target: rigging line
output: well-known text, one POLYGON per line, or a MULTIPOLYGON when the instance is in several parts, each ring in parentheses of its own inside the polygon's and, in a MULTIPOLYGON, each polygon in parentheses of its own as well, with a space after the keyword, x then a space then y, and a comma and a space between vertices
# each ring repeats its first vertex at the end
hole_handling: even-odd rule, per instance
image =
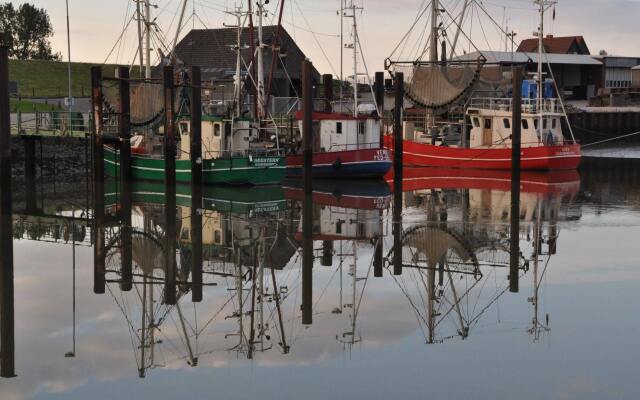
POLYGON ((105 65, 113 53, 116 48, 120 43, 126 32, 129 26, 134 20, 134 18, 131 18, 126 24, 111 50, 110 50, 102 64, 103 65, 105 65))
MULTIPOLYGON (((369 280, 370 275, 373 264, 374 259, 372 256, 369 268, 367 274, 365 278, 365 282, 363 285, 359 300, 357 306, 354 310, 354 320, 356 320, 359 313, 361 303, 364 297, 366 287, 369 280)), ((380 238, 378 238, 378 241, 380 241, 380 238)), ((355 270, 354 273, 355 275, 355 270)))
MULTIPOLYGON (((110 285, 106 285, 107 289, 109 290, 110 294, 116 303, 116 304, 120 310, 131 329, 135 332, 136 330, 132 322, 129 318, 126 312, 122 307, 118 301, 110 287, 110 285)), ((141 337, 139 337, 136 332, 135 334, 139 341, 141 337)))
MULTIPOLYGON (((482 5, 481 2, 479 4, 478 0, 472 0, 474 4, 475 4, 488 16, 491 21, 504 35, 508 35, 508 32, 505 31, 489 13, 482 5)), ((516 45, 515 38, 511 36, 511 44, 512 44, 516 45)), ((481 26, 482 28, 482 24, 480 24, 481 26)))
MULTIPOLYGON (((334 66, 318 39, 315 33, 312 32, 312 35, 315 41, 322 53, 330 67, 334 75, 335 76, 339 76, 334 66)), ((301 9, 299 5, 297 0, 293 0, 294 5, 295 4, 299 11, 301 16, 309 29, 312 30, 311 26, 301 9)))
POLYGON ((421 322, 422 321, 426 326, 427 322, 425 319, 420 313, 417 308, 408 294, 396 278, 396 276, 392 274, 387 268, 388 271, 391 276, 396 284, 400 289, 407 299, 414 312, 417 321, 424 338, 427 342, 427 335, 421 322))
POLYGON ((402 53, 404 52, 404 48, 406 45, 406 40, 410 35, 413 30, 420 20, 424 15, 431 5, 431 1, 425 5, 426 1, 427 0, 423 0, 423 6, 422 10, 419 10, 414 21, 408 30, 398 43, 391 53, 387 58, 390 59, 394 56, 399 47, 403 47, 402 53))
POLYGON ((232 295, 230 297, 220 308, 203 326, 197 333, 199 335, 211 324, 224 309, 235 297, 236 296, 232 295))

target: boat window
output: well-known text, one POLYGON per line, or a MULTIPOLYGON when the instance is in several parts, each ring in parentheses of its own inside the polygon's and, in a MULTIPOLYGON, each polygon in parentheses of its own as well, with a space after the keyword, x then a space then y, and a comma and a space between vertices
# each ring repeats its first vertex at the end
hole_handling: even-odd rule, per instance
POLYGON ((215 137, 219 137, 221 133, 221 128, 220 124, 216 123, 215 125, 214 123, 214 135, 215 137))
POLYGON ((491 129, 492 127, 492 120, 490 118, 486 118, 485 120, 484 118, 484 129, 491 129))
POLYGON ((221 232, 222 231, 216 230, 214 232, 214 241, 216 244, 220 244, 222 243, 221 232))
POLYGON ((545 129, 545 131, 548 127, 548 119, 544 118, 546 119, 543 119, 543 129, 545 129))
POLYGON ((365 134, 366 126, 366 121, 359 121, 358 128, 358 130, 359 134, 363 135, 365 134))
POLYGON ((539 119, 535 118, 537 119, 534 119, 534 128, 537 130, 539 126, 539 119))
POLYGON ((341 134, 343 133, 342 130, 342 122, 336 122, 336 132, 337 134, 341 134))
POLYGON ((478 118, 476 117, 477 118, 473 118, 473 123, 476 128, 479 127, 480 127, 480 123, 478 118))
POLYGON ((180 122, 179 130, 182 135, 188 135, 189 133, 189 124, 186 122, 182 122, 181 124, 180 122))
POLYGON ((524 119, 522 121, 522 127, 524 130, 528 130, 529 128, 528 120, 524 119))
POLYGON ((556 129, 557 127, 557 119, 555 118, 553 119, 552 120, 552 129, 556 129))
POLYGON ((510 129, 510 120, 508 118, 504 118, 506 119, 503 119, 504 126, 506 129, 510 129))

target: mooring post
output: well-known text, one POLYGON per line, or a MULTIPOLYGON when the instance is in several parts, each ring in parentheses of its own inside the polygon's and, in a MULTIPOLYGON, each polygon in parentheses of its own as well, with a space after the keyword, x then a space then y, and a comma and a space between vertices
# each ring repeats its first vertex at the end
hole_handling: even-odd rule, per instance
POLYGON ((166 269, 165 274, 165 285, 164 302, 169 305, 176 305, 176 279, 177 275, 176 266, 176 243, 177 237, 176 232, 177 228, 176 217, 176 152, 175 129, 175 96, 174 69, 170 66, 165 66, 163 73, 165 114, 164 151, 165 175, 165 221, 166 225, 165 252, 164 256, 166 269))
POLYGON ((26 210, 28 214, 35 214, 37 211, 37 192, 36 177, 37 173, 36 164, 36 138, 33 136, 21 136, 24 144, 25 157, 24 164, 25 186, 26 210))
POLYGON ((0 299, 0 376, 7 378, 15 377, 15 338, 14 315, 14 281, 12 199, 11 186, 11 143, 10 120, 8 49, 0 46, 0 278, 1 282, 0 287, 2 291, 0 299))
POLYGON ((203 166, 201 134, 202 120, 201 87, 201 71, 199 67, 191 67, 190 128, 190 147, 191 169, 191 231, 192 253, 192 302, 202 302, 203 283, 202 222, 203 196, 203 183, 202 172, 203 166))
POLYGON ((403 232, 402 211, 403 189, 402 185, 403 179, 403 125, 404 89, 404 74, 399 72, 395 74, 395 95, 394 118, 394 196, 393 219, 394 255, 393 266, 394 264, 394 275, 402 275, 402 230, 403 232))
POLYGON ((510 262, 510 271, 509 275, 510 287, 510 291, 514 293, 519 292, 519 275, 520 253, 519 241, 520 239, 520 190, 521 168, 521 148, 522 108, 522 67, 516 67, 513 71, 513 90, 512 113, 512 162, 511 195, 510 262))
POLYGON ((381 128, 380 135, 380 145, 383 146, 384 144, 384 129, 382 128, 384 125, 384 111, 385 95, 385 91, 384 72, 376 72, 375 75, 374 85, 375 99, 377 107, 378 114, 383 123, 381 128))
POLYGON ((329 74, 322 75, 322 83, 324 91, 324 112, 329 113, 333 112, 333 108, 332 104, 333 100, 333 75, 329 74))
POLYGON ((93 232, 94 236, 94 292, 97 294, 104 294, 106 289, 105 274, 105 264, 106 260, 104 224, 105 220, 104 193, 104 164, 103 117, 102 101, 103 103, 102 82, 102 72, 101 67, 91 67, 92 91, 92 110, 93 132, 92 150, 93 172, 93 204, 94 226, 93 232))
POLYGON ((119 126, 120 160, 120 185, 122 189, 121 200, 120 218, 121 222, 121 235, 122 245, 121 250, 122 276, 121 289, 124 291, 131 291, 133 284, 132 234, 132 185, 131 162, 131 135, 130 94, 129 67, 118 67, 119 98, 120 100, 118 120, 119 126))
POLYGON ((312 164, 313 122, 312 65, 310 61, 306 60, 302 64, 302 84, 303 106, 303 133, 304 161, 303 170, 304 178, 303 228, 303 260, 302 283, 302 324, 307 325, 312 324, 312 317, 313 263, 314 259, 313 252, 313 244, 312 235, 313 231, 312 184, 312 164))
POLYGON ((323 249, 321 261, 321 265, 325 267, 331 267, 333 264, 333 254, 334 244, 332 240, 325 240, 327 241, 323 241, 323 249))

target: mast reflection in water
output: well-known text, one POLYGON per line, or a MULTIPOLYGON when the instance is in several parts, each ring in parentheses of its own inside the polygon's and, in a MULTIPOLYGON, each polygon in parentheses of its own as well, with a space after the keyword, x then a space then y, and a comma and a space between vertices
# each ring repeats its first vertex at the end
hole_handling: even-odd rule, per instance
MULTIPOLYGON (((16 372, 29 388, 36 386, 34 369, 41 369, 60 385, 75 381, 69 388, 92 387, 91 376, 104 375, 116 381, 136 376, 150 378, 163 387, 162 370, 203 381, 220 379, 181 374, 181 370, 205 371, 218 366, 233 366, 231 377, 246 373, 245 366, 291 368, 304 365, 312 371, 343 359, 368 371, 366 364, 378 365, 376 357, 397 368, 396 354, 408 363, 430 365, 426 354, 442 363, 440 355, 460 360, 484 347, 499 354, 502 345, 514 352, 522 340, 551 344, 550 336, 564 343, 568 321, 563 290, 548 291, 548 279, 566 279, 571 261, 581 250, 569 245, 605 210, 624 207, 627 219, 639 221, 633 190, 610 190, 626 183, 586 172, 582 190, 578 173, 522 173, 519 213, 511 215, 510 175, 499 173, 404 169, 403 192, 394 192, 391 182, 314 181, 311 203, 312 291, 310 298, 312 325, 303 323, 303 253, 304 192, 300 181, 288 181, 278 187, 203 187, 202 209, 192 210, 191 187, 176 185, 176 212, 173 221, 165 206, 165 185, 133 181, 130 214, 125 215, 120 184, 107 181, 104 199, 105 218, 93 221, 91 210, 81 209, 86 196, 58 193, 58 201, 29 201, 17 196, 12 219, 18 282, 30 282, 45 297, 51 318, 42 318, 26 299, 24 286, 16 285, 16 335, 23 338, 16 350, 16 372), (104 296, 93 294, 94 257, 92 247, 97 230, 104 232, 103 267, 104 296), (35 269, 21 267, 30 256, 23 250, 30 247, 59 261, 50 266, 50 282, 45 285, 35 269), (517 266, 521 294, 509 294, 511 218, 519 223, 517 266), (167 246, 175 248, 175 305, 166 301, 167 246), (77 259, 77 347, 75 314, 69 292, 53 293, 48 287, 71 287, 71 263, 77 259), (40 332, 53 332, 44 340, 25 328, 24 319, 35 315, 40 332), (403 227, 395 239, 393 202, 399 202, 403 227), (51 375, 66 352, 76 357, 65 359, 70 372, 51 375), (201 303, 191 296, 195 286, 202 289, 201 303), (201 287, 194 279, 194 271, 202 269, 201 287), (400 261, 402 275, 394 275, 396 261, 400 261), (131 271, 126 254, 130 245, 131 271), (201 258, 193 255, 200 246, 201 258), (168 222, 176 227, 171 235, 168 222), (44 356, 34 358, 36 349, 44 356)), ((539 358, 545 346, 526 347, 530 357, 539 358)), ((519 365, 517 359, 509 357, 509 365, 519 365)))

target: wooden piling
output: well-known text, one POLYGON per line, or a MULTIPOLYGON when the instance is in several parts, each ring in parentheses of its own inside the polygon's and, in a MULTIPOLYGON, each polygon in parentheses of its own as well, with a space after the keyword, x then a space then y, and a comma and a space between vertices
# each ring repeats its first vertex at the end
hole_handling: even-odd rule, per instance
POLYGON ((510 287, 510 292, 517 293, 519 290, 519 277, 520 249, 519 245, 520 235, 520 191, 521 169, 521 140, 522 118, 522 76, 523 72, 522 67, 515 67, 513 73, 512 129, 512 166, 511 189, 511 208, 510 251, 510 271, 509 275, 510 287))
MULTIPOLYGON (((378 114, 383 122, 382 126, 384 126, 384 113, 385 91, 384 72, 375 72, 374 88, 375 96, 378 114)), ((380 137, 380 145, 382 146, 384 143, 384 130, 381 126, 380 137)))
POLYGON ((93 229, 94 241, 94 293, 99 294, 104 294, 106 289, 105 274, 105 266, 106 258, 104 225, 105 219, 104 196, 104 158, 103 115, 102 105, 103 100, 102 85, 102 72, 101 67, 91 67, 92 87, 92 111, 93 131, 92 150, 93 172, 93 205, 94 225, 93 229))
POLYGON ((333 93, 333 75, 329 74, 322 75, 322 82, 324 90, 324 112, 329 113, 333 112, 333 106, 332 104, 334 96, 333 93))
POLYGON ((402 188, 403 176, 403 124, 402 124, 404 100, 404 74, 399 72, 395 74, 395 95, 394 118, 394 195, 393 218, 394 256, 393 263, 394 275, 402 275, 402 233, 403 229, 402 214, 403 186, 402 188))
POLYGON ((310 61, 306 60, 302 62, 302 85, 303 107, 303 133, 304 161, 303 168, 304 190, 303 217, 303 255, 302 288, 302 324, 307 325, 312 324, 313 268, 313 244, 312 235, 313 231, 312 176, 312 151, 313 135, 312 131, 313 125, 312 71, 313 67, 310 61))
POLYGON ((11 178, 12 174, 11 157, 10 106, 9 98, 8 51, 7 47, 0 47, 0 287, 1 292, 0 303, 0 376, 7 378, 15 376, 15 348, 14 305, 14 275, 13 252, 13 232, 11 178))
POLYGON ((24 144, 25 159, 24 162, 25 189, 26 207, 27 213, 32 214, 37 213, 37 190, 36 179, 37 175, 36 162, 36 137, 30 136, 22 136, 22 140, 24 144))
POLYGON ((131 137, 130 94, 129 67, 118 67, 119 100, 120 100, 118 117, 119 127, 120 169, 121 203, 120 216, 121 224, 121 259, 122 281, 120 286, 123 291, 130 291, 133 286, 132 232, 132 185, 131 162, 131 137))
POLYGON ((164 256, 166 269, 165 274, 165 281, 164 302, 169 305, 176 305, 176 280, 177 276, 176 263, 176 244, 177 234, 176 211, 176 152, 175 129, 175 97, 174 68, 170 66, 165 66, 163 72, 165 118, 164 147, 165 179, 165 222, 166 226, 165 237, 165 252, 164 256))
POLYGON ((191 231, 192 253, 192 302, 201 302, 203 290, 203 251, 202 220, 203 198, 202 157, 201 126, 202 128, 201 75, 201 71, 199 67, 191 67, 190 125, 190 146, 191 168, 191 231))

